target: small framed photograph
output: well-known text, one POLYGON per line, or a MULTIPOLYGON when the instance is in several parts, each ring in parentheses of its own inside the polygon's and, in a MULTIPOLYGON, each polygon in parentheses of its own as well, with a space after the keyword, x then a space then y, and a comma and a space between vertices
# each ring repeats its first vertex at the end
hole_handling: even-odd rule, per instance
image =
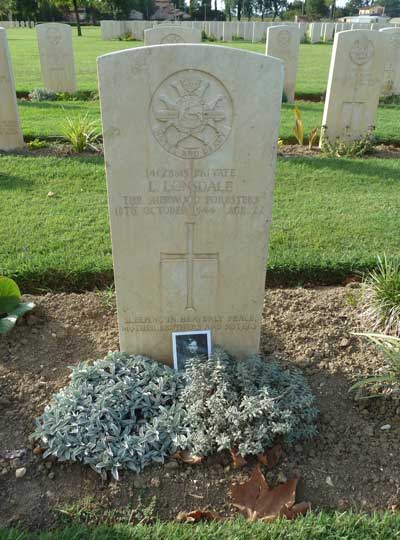
POLYGON ((187 360, 196 357, 207 359, 211 356, 211 330, 201 330, 203 331, 172 332, 174 370, 183 370, 187 360))

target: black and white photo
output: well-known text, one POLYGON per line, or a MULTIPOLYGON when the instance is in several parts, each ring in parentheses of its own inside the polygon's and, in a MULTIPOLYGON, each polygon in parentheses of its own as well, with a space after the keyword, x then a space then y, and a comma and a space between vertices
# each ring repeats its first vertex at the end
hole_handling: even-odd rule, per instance
POLYGON ((179 370, 184 369, 187 360, 193 358, 199 358, 208 359, 211 355, 211 334, 210 330, 204 330, 202 331, 176 332, 172 333, 173 347, 173 351, 174 369, 179 370))

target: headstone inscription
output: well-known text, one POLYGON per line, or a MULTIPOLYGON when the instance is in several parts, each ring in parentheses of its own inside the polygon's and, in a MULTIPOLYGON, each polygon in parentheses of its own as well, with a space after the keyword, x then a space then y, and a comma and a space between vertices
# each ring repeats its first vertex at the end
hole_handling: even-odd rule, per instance
POLYGON ((45 23, 36 25, 39 50, 42 80, 44 87, 49 90, 55 92, 63 92, 72 93, 76 92, 76 84, 71 26, 60 23, 45 23))
POLYGON ((98 59, 100 99, 101 106, 121 350, 148 355, 171 364, 172 353, 171 332, 211 329, 215 343, 240 356, 258 350, 265 281, 265 256, 270 222, 282 87, 283 67, 278 59, 220 46, 178 44, 138 48, 105 55, 98 59))
POLYGON ((335 34, 328 80, 327 92, 322 122, 325 134, 330 142, 334 142, 338 138, 344 141, 349 142, 367 135, 370 130, 374 129, 379 98, 384 72, 384 61, 383 38, 382 33, 369 30, 349 30, 335 34))
POLYGON ((382 90, 382 95, 386 96, 391 95, 400 95, 400 28, 385 28, 380 30, 384 37, 385 64, 383 85, 382 90))
POLYGON ((267 29, 266 48, 266 55, 272 56, 281 59, 284 64, 284 92, 288 102, 294 102, 299 49, 300 39, 300 34, 296 25, 281 25, 279 26, 272 26, 267 29))
POLYGON ((0 150, 7 151, 23 147, 24 142, 22 134, 20 121, 17 104, 15 88, 8 45, 6 34, 6 30, 0 27, 0 94, 1 98, 0 103, 0 150))
POLYGON ((194 28, 176 25, 172 26, 158 25, 157 27, 144 30, 144 46, 177 43, 201 43, 202 36, 200 30, 194 28))

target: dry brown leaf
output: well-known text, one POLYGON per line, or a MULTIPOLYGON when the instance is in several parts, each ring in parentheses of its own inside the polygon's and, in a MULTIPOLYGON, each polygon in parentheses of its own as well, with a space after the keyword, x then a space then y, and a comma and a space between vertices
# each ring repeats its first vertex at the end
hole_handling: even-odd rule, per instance
POLYGON ((193 465, 202 463, 205 457, 201 456, 197 456, 193 454, 188 451, 178 451, 170 456, 171 458, 184 463, 193 465))
POLYGON ((235 449, 231 449, 230 452, 232 458, 232 462, 234 469, 237 469, 241 468, 247 464, 247 463, 246 459, 241 456, 235 449))
POLYGON ((281 516, 285 516, 292 519, 301 514, 306 512, 310 507, 309 503, 305 503, 295 504, 295 496, 298 479, 293 479, 270 489, 258 464, 253 471, 249 480, 243 483, 232 484, 231 491, 232 504, 240 510, 249 520, 253 521, 259 519, 266 521, 271 521, 281 516))
POLYGON ((277 444, 272 447, 261 454, 257 454, 257 458, 261 463, 265 465, 269 468, 272 468, 276 466, 280 460, 283 454, 283 447, 279 444, 277 444))
POLYGON ((189 512, 179 512, 179 513, 176 519, 178 522, 185 523, 196 523, 202 521, 219 521, 224 519, 216 514, 216 513, 209 510, 196 510, 189 512))
POLYGON ((282 513, 286 518, 290 520, 295 518, 300 515, 304 515, 309 511, 311 510, 311 503, 307 502, 300 502, 302 503, 295 504, 290 508, 285 507, 282 512, 282 513))

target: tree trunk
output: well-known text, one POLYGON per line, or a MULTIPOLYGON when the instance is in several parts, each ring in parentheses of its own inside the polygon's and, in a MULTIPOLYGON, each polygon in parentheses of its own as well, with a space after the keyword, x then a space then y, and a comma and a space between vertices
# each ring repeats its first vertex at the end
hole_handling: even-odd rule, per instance
POLYGON ((82 36, 82 33, 80 23, 79 14, 78 9, 77 0, 73 0, 73 5, 76 19, 77 27, 77 32, 78 36, 82 36))

